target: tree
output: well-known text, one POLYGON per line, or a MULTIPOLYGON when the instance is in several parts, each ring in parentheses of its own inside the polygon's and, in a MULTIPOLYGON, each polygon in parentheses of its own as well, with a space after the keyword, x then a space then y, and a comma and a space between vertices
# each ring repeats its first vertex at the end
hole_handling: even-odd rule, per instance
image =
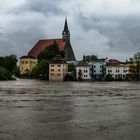
POLYGON ((39 78, 44 80, 48 80, 49 78, 49 61, 48 60, 44 60, 44 59, 40 61, 39 62, 35 68, 34 67, 31 73, 31 76, 36 77, 34 78, 39 78))
POLYGON ((68 64, 68 71, 70 72, 74 72, 76 68, 76 66, 75 65, 71 63, 72 64, 68 64))
MULTIPOLYGON (((51 60, 52 60, 55 56, 59 54, 59 48, 55 42, 54 44, 48 47, 42 52, 39 54, 38 59, 40 62, 42 59, 51 60)), ((63 53, 63 55, 64 55, 64 54, 63 53)))
POLYGON ((133 58, 130 58, 130 63, 132 64, 131 71, 133 74, 134 72, 134 76, 136 80, 140 80, 140 52, 138 52, 134 54, 133 58))
POLYGON ((7 69, 8 70, 13 74, 14 74, 14 72, 17 68, 17 61, 18 61, 15 55, 9 55, 11 56, 0 57, 0 66, 7 69))
POLYGON ((111 74, 107 74, 104 79, 106 81, 113 81, 114 79, 111 74))
POLYGON ((82 80, 82 71, 80 69, 78 72, 78 80, 82 80))
POLYGON ((10 71, 5 68, 1 67, 0 68, 0 80, 13 80, 12 73, 11 75, 10 71))
POLYGON ((83 59, 84 60, 85 60, 89 62, 94 61, 95 61, 99 58, 98 57, 97 55, 89 55, 85 56, 84 54, 83 59))

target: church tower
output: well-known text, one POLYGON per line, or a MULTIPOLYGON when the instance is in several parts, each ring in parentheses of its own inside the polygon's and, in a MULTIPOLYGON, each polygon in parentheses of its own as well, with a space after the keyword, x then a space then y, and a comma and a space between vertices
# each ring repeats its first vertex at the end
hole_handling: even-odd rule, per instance
POLYGON ((63 39, 68 42, 70 42, 70 33, 68 27, 67 18, 65 18, 64 31, 63 29, 62 35, 63 39))

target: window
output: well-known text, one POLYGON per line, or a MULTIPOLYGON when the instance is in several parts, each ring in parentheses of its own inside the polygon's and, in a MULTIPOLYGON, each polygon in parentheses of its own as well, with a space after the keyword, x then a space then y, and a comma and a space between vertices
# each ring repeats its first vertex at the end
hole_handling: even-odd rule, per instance
POLYGON ((57 76, 61 76, 61 74, 57 74, 57 76))
POLYGON ((56 65, 59 67, 61 67, 61 65, 56 65))
POLYGON ((28 61, 26 61, 26 64, 28 64, 28 61))
POLYGON ((51 75, 52 76, 54 76, 53 72, 51 75))
POLYGON ((51 69, 51 72, 54 72, 54 69, 51 69))
POLYGON ((23 64, 24 64, 24 61, 20 62, 23 64))
POLYGON ((51 67, 54 67, 54 65, 51 65, 51 67))
POLYGON ((89 70, 84 70, 84 73, 87 73, 88 71, 89 70))
POLYGON ((58 69, 58 73, 59 72, 62 70, 58 69))
POLYGON ((127 73, 128 71, 127 70, 123 70, 123 73, 127 73))
POLYGON ((84 75, 84 77, 87 77, 87 75, 84 75))
POLYGON ((121 71, 117 70, 116 69, 116 73, 119 73, 121 71))
POLYGON ((112 73, 112 70, 108 70, 108 73, 112 73))

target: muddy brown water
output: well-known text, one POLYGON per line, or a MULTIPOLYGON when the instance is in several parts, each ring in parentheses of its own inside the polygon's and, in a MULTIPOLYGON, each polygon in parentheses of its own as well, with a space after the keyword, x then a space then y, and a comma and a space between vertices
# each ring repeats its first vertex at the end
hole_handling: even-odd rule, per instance
POLYGON ((140 82, 72 82, 49 82, 34 80, 20 80, 22 79, 16 81, 0 82, 0 140, 140 140, 140 82))

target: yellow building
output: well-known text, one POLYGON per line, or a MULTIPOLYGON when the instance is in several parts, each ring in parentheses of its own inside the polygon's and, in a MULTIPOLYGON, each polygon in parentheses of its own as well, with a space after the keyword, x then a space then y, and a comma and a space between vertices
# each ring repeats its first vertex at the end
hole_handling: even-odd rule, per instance
POLYGON ((36 66, 38 62, 36 58, 29 56, 23 56, 21 57, 20 58, 20 75, 29 74, 27 73, 31 72, 32 69, 36 66))
POLYGON ((63 81, 65 77, 68 72, 68 64, 64 61, 66 60, 61 59, 57 57, 58 58, 55 58, 51 64, 49 66, 49 80, 52 81, 63 81))

